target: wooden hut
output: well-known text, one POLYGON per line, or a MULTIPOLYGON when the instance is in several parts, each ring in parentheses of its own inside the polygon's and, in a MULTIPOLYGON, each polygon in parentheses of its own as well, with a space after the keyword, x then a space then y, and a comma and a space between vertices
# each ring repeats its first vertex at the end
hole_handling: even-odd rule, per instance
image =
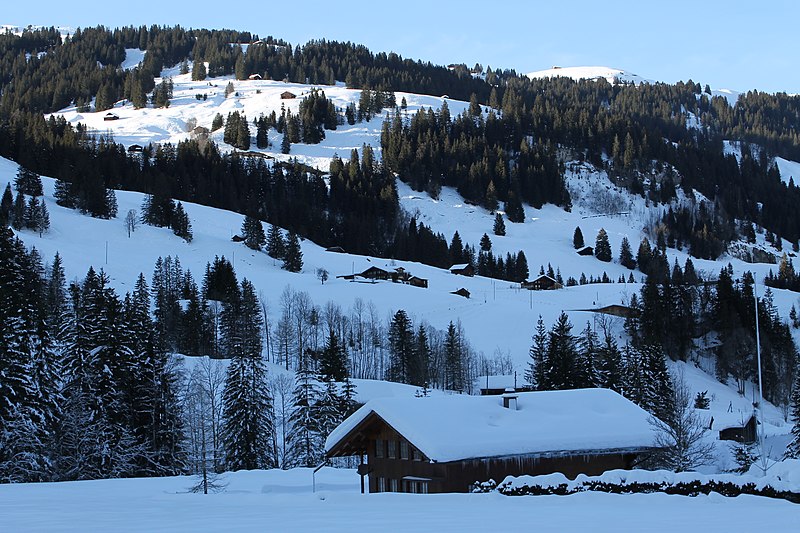
POLYGON ((289 91, 285 91, 281 93, 280 98, 284 100, 291 99, 295 99, 296 95, 293 93, 289 91))
POLYGON ((104 117, 104 121, 110 121, 119 120, 119 116, 111 112, 108 112, 104 117))
POLYGON ((452 266, 448 269, 452 274, 468 276, 472 277, 475 274, 475 270, 473 266, 469 264, 457 264, 452 266))
POLYGON ((457 290, 450 293, 452 294, 464 297, 468 299, 470 298, 470 293, 466 288, 461 288, 457 290))
POLYGON ((579 249, 575 252, 579 255, 584 256, 593 256, 593 248, 590 246, 585 246, 579 249))

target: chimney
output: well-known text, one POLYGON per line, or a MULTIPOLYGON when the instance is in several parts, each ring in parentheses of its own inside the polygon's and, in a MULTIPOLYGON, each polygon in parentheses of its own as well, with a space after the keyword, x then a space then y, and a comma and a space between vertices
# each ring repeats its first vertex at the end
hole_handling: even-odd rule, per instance
POLYGON ((503 403, 503 407, 513 410, 517 410, 517 403, 518 395, 514 388, 508 387, 510 388, 506 388, 504 394, 502 395, 503 403))

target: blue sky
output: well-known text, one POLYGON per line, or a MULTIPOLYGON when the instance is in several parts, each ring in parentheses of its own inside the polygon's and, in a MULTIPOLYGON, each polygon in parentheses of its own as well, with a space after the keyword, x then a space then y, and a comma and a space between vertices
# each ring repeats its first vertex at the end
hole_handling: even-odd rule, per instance
POLYGON ((412 0, 386 2, 320 1, 240 0, 229 2, 114 2, 41 0, 34 3, 6 2, 0 14, 0 23, 20 25, 33 24, 77 26, 103 25, 180 24, 186 27, 235 28, 283 38, 297 45, 316 38, 347 40, 367 45, 373 51, 394 51, 406 57, 428 60, 440 64, 455 62, 516 69, 525 72, 559 66, 601 65, 625 69, 647 78, 669 82, 692 79, 717 89, 780 91, 800 93, 800 47, 797 30, 800 19, 800 2, 789 0, 763 0, 759 2, 719 2, 675 0, 605 1, 479 1, 443 2, 412 0))

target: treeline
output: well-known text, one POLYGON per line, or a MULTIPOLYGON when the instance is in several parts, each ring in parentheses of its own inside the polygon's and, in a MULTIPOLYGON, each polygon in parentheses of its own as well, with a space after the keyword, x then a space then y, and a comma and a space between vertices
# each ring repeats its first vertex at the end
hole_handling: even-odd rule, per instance
MULTIPOLYGON (((720 343, 711 350, 718 379, 724 383, 733 378, 741 394, 745 394, 745 384, 757 377, 754 278, 748 271, 739 279, 734 279, 731 265, 722 269, 716 281, 700 280, 688 265, 683 269, 675 262, 671 271, 664 272, 660 278, 649 275, 639 297, 633 296, 629 305, 635 312, 626 322, 626 328, 634 346, 657 346, 674 360, 685 360, 697 344, 715 335, 720 343)), ((758 299, 758 321, 760 337, 764 394, 766 399, 779 406, 787 406, 797 366, 798 356, 789 325, 785 323, 774 305, 772 291, 768 287, 758 299)))

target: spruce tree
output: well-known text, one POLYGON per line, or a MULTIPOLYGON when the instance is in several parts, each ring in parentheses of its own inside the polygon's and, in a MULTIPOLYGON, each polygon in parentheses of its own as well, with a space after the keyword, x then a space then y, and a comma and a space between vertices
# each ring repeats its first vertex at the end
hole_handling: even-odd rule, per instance
POLYGON ((8 183, 5 189, 0 202, 0 225, 5 226, 9 225, 11 221, 13 205, 14 201, 10 183, 8 183))
POLYGON ((320 361, 319 372, 320 376, 323 381, 329 381, 344 382, 348 374, 348 368, 347 353, 344 345, 341 341, 333 328, 330 328, 326 345, 321 354, 320 361))
POLYGON ((247 215, 244 219, 241 230, 245 245, 254 250, 260 250, 262 246, 266 243, 266 237, 260 220, 253 216, 247 215))
POLYGON ((547 351, 547 332, 541 315, 539 315, 533 339, 533 343, 529 352, 530 359, 525 374, 525 379, 529 386, 535 390, 545 390, 546 386, 545 369, 545 359, 547 351))
POLYGON ((321 394, 315 374, 311 368, 310 353, 305 353, 300 359, 298 368, 295 374, 295 387, 292 393, 292 403, 293 407, 288 422, 289 423, 286 465, 290 467, 307 467, 312 468, 318 465, 323 452, 324 443, 321 438, 316 406, 321 394))
POLYGON ((800 373, 797 373, 791 395, 790 403, 790 419, 793 423, 791 431, 791 439, 784 454, 784 458, 789 459, 800 459, 800 373))
POLYGON ((612 258, 612 253, 611 248, 606 231, 602 227, 598 232, 596 240, 594 254, 597 259, 604 262, 610 262, 612 258))
POLYGON ((281 229, 277 226, 271 223, 267 237, 267 254, 274 259, 283 260, 286 252, 286 244, 281 229))
POLYGON ((17 172, 14 183, 15 189, 23 194, 31 196, 41 196, 43 192, 42 182, 40 176, 36 173, 20 166, 17 172))
POLYGON ((545 363, 544 384, 546 389, 559 390, 579 388, 582 384, 581 373, 578 368, 579 357, 576 338, 571 334, 572 326, 567 315, 563 311, 548 334, 547 349, 545 356, 545 363))
POLYGON ((263 319, 253 285, 246 278, 241 285, 241 296, 224 304, 223 341, 227 353, 232 359, 227 372, 223 396, 223 415, 222 438, 225 449, 226 467, 231 470, 250 469, 264 469, 274 467, 272 444, 274 430, 272 400, 267 383, 267 370, 261 354, 263 319))
POLYGON ((285 253, 283 259, 283 263, 282 268, 290 272, 301 272, 303 265, 302 250, 301 250, 298 237, 296 233, 290 231, 287 239, 285 253))
POLYGON ((411 322, 404 310, 400 309, 395 314, 391 322, 388 335, 389 341, 389 366, 386 379, 390 381, 402 383, 410 383, 410 377, 409 373, 413 364, 414 355, 413 334, 411 322))
POLYGON ((460 328, 456 328, 452 321, 448 325, 445 341, 445 389, 450 391, 463 392, 465 389, 465 350, 460 328))
POLYGON ((579 249, 585 247, 584 238, 580 227, 576 227, 573 236, 573 245, 575 249, 579 249))
POLYGON ((495 235, 502 236, 506 236, 506 230, 503 218, 501 214, 497 212, 495 219, 493 227, 493 231, 495 235))
POLYGON ((619 261, 621 265, 631 270, 635 268, 636 262, 633 256, 630 244, 628 240, 627 236, 624 236, 621 243, 620 250, 619 261))

